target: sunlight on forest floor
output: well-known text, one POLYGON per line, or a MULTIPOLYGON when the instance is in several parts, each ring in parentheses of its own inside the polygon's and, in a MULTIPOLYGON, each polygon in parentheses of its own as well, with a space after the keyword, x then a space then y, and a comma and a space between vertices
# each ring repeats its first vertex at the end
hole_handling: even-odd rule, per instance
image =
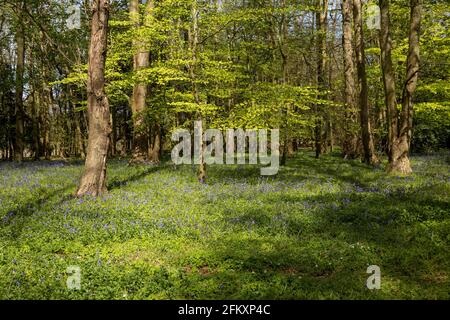
POLYGON ((89 198, 77 199, 72 197, 82 171, 82 161, 65 162, 0 163, 0 299, 7 299, 243 299, 383 299, 387 298, 426 299, 450 299, 450 175, 448 159, 443 156, 413 157, 414 174, 406 177, 387 176, 381 168, 370 168, 356 161, 346 161, 333 154, 316 161, 311 153, 302 152, 288 162, 277 177, 261 177, 257 166, 210 166, 208 184, 197 183, 194 167, 188 166, 175 168, 167 163, 159 167, 127 166, 127 161, 111 160, 108 169, 110 194, 97 199, 89 198), (72 265, 81 267, 81 291, 69 291, 66 285, 66 268, 72 265), (381 290, 368 290, 366 285, 368 265, 378 265, 381 269, 381 290))

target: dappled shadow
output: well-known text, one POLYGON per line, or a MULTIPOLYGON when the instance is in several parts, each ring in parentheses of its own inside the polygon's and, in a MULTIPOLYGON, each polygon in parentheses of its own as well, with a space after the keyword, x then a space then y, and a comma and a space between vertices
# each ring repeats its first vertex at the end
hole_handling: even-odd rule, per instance
POLYGON ((371 293, 365 288, 366 268, 363 261, 345 261, 345 265, 339 265, 340 260, 335 251, 328 243, 323 243, 316 240, 302 243, 299 239, 297 243, 291 241, 287 243, 281 240, 252 238, 248 237, 243 239, 221 239, 210 243, 212 257, 211 261, 220 261, 220 264, 231 265, 232 269, 217 269, 213 266, 199 266, 199 276, 197 281, 213 281, 219 285, 215 291, 210 292, 208 298, 243 299, 318 299, 331 298, 338 299, 358 296, 363 297, 371 293))
POLYGON ((256 184, 262 181, 283 181, 287 183, 296 183, 314 179, 321 179, 332 178, 342 182, 357 185, 361 187, 366 187, 378 178, 376 175, 367 175, 371 173, 383 172, 382 167, 375 167, 369 166, 357 160, 344 160, 337 154, 326 155, 317 160, 311 152, 302 152, 289 159, 286 166, 280 167, 279 173, 274 176, 262 176, 260 171, 263 166, 259 165, 225 165, 221 166, 215 165, 208 166, 208 183, 239 182, 244 182, 248 184, 256 184))
POLYGON ((13 239, 19 238, 25 225, 27 224, 27 218, 38 212, 41 208, 47 204, 52 202, 56 198, 60 198, 59 203, 67 200, 73 197, 73 195, 66 192, 74 187, 70 184, 69 186, 58 188, 59 189, 46 190, 43 188, 39 191, 37 196, 31 201, 25 203, 14 209, 8 211, 6 215, 0 221, 0 227, 12 227, 11 235, 13 239))
MULTIPOLYGON (((98 199, 83 198, 48 210, 56 202, 71 200, 66 188, 44 189, 34 200, 14 210, 12 220, 0 225, 12 230, 3 234, 5 239, 16 239, 21 235, 26 219, 38 209, 43 211, 52 210, 53 228, 49 230, 52 235, 64 240, 64 246, 69 247, 71 242, 90 245, 86 265, 107 277, 92 282, 92 286, 117 287, 117 277, 122 279, 121 290, 129 289, 130 297, 152 297, 226 299, 334 299, 388 298, 435 297, 448 297, 448 277, 450 273, 449 232, 448 223, 450 203, 447 194, 446 179, 407 180, 383 179, 384 174, 367 174, 373 168, 329 156, 318 161, 307 154, 293 158, 277 177, 261 177, 259 167, 210 167, 210 185, 192 187, 196 179, 175 179, 192 173, 188 165, 171 177, 173 166, 146 167, 140 166, 130 170, 113 170, 109 188, 113 190, 132 182, 138 181, 160 170, 169 171, 155 179, 160 197, 149 197, 148 185, 140 184, 98 199), (367 265, 380 265, 382 272, 382 291, 366 289, 367 265), (174 194, 177 201, 167 202, 167 194, 174 194), (195 191, 181 195, 187 186, 195 191), (109 259, 111 263, 108 267, 98 266, 109 259), (247 186, 259 183, 265 180, 261 186, 247 186), (312 184, 301 184, 310 179, 312 184), (382 183, 370 183, 377 179, 382 183), (323 181, 331 186, 322 186, 323 181)), ((47 224, 41 223, 30 240, 45 239, 47 224)), ((56 249, 68 261, 79 253, 61 250, 59 242, 56 249)), ((116 292, 110 291, 111 298, 117 297, 116 292)), ((23 233, 21 240, 29 241, 23 233)), ((51 247, 41 251, 53 252, 51 247)))
POLYGON ((127 177, 123 179, 111 178, 108 182, 108 190, 111 190, 118 189, 122 186, 124 186, 132 182, 138 181, 153 173, 167 168, 167 166, 163 165, 153 165, 155 166, 150 166, 148 167, 143 171, 133 175, 127 177))
MULTIPOLYGON (((229 211, 222 217, 224 225, 229 225, 237 234, 249 232, 247 237, 220 239, 211 244, 211 250, 218 261, 230 261, 230 265, 238 265, 242 274, 252 275, 256 272, 260 280, 268 275, 276 275, 298 290, 296 294, 288 293, 282 298, 311 298, 324 297, 328 294, 340 298, 355 295, 361 297, 370 295, 365 285, 366 269, 369 264, 381 265, 383 276, 393 283, 407 285, 417 288, 436 286, 444 293, 450 274, 450 251, 448 245, 450 230, 442 227, 449 217, 450 202, 441 197, 446 191, 441 189, 441 195, 431 192, 440 184, 411 188, 407 190, 400 188, 385 194, 373 192, 325 194, 312 196, 286 195, 280 198, 277 193, 262 200, 268 203, 283 202, 298 203, 298 209, 295 213, 280 211, 279 215, 270 214, 261 210, 229 211), (258 236, 251 231, 258 230, 258 236), (302 219, 307 215, 311 219, 302 219)), ((275 298, 264 294, 261 298, 275 298)), ((408 293, 402 293, 406 298, 408 293)))
MULTIPOLYGON (((382 171, 381 167, 375 167, 367 165, 358 160, 345 160, 335 154, 324 156, 319 159, 307 154, 299 153, 295 158, 291 159, 287 168, 293 170, 300 169, 304 169, 308 170, 309 176, 312 177, 316 176, 317 174, 326 176, 330 176, 340 181, 352 184, 357 184, 361 186, 365 186, 369 182, 373 181, 376 177, 370 178, 366 176, 363 177, 362 174, 377 171, 382 171)), ((290 178, 287 173, 285 178, 290 178)))

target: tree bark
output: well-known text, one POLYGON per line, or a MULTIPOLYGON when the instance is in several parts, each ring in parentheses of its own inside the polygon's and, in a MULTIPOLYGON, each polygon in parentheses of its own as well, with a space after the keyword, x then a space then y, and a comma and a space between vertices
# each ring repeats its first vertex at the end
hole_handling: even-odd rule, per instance
POLYGON ((386 170, 391 173, 408 174, 412 172, 412 170, 408 156, 410 148, 413 110, 413 97, 417 84, 419 68, 420 49, 419 45, 420 29, 422 6, 422 0, 410 0, 410 16, 409 47, 407 61, 406 79, 403 90, 402 99, 402 110, 400 116, 397 108, 397 104, 395 88, 395 80, 391 57, 392 45, 390 34, 390 23, 389 0, 380 0, 381 20, 380 46, 381 48, 382 66, 388 122, 388 150, 389 164, 386 170))
MULTIPOLYGON (((199 39, 199 30, 198 19, 199 15, 198 6, 197 0, 194 0, 192 4, 191 13, 192 22, 192 26, 188 34, 188 39, 192 57, 192 62, 189 69, 190 73, 193 97, 196 104, 200 106, 200 98, 198 86, 197 81, 198 47, 199 39)), ((202 137, 200 142, 199 151, 199 165, 197 175, 199 182, 204 183, 206 182, 207 174, 207 170, 206 163, 204 157, 205 144, 202 137)), ((197 115, 197 120, 202 123, 202 128, 200 128, 201 134, 202 136, 203 132, 203 123, 204 119, 200 110, 197 115)), ((194 128, 195 131, 195 125, 194 128)))
POLYGON ((33 85, 32 94, 32 121, 33 129, 32 127, 33 137, 33 144, 34 156, 34 160, 39 160, 40 158, 40 138, 39 121, 39 117, 37 103, 39 103, 36 98, 38 95, 36 94, 34 86, 33 85))
POLYGON ((81 128, 80 112, 74 111, 75 117, 75 127, 76 133, 75 131, 76 138, 75 136, 78 152, 77 150, 77 155, 81 155, 79 156, 83 159, 87 158, 86 157, 86 153, 83 134, 81 128))
POLYGON ((111 132, 109 104, 105 91, 105 63, 107 51, 107 41, 109 14, 109 0, 92 0, 91 39, 89 53, 87 93, 88 99, 89 133, 87 155, 84 171, 77 194, 79 197, 87 194, 95 196, 101 195, 107 191, 106 182, 106 166, 109 140, 109 136, 111 132))
POLYGON ((392 41, 390 31, 390 23, 389 0, 380 0, 379 7, 380 5, 381 23, 380 37, 381 63, 385 96, 385 102, 387 109, 388 135, 388 142, 387 151, 390 164, 392 161, 392 153, 393 143, 397 137, 398 123, 397 101, 396 96, 395 74, 392 61, 392 41))
POLYGON ((343 157, 353 159, 358 157, 359 155, 358 137, 356 133, 357 113, 356 90, 355 68, 354 55, 352 16, 352 0, 344 0, 342 4, 343 26, 343 44, 344 70, 345 86, 344 90, 345 108, 345 119, 346 125, 343 146, 343 157))
POLYGON ((353 5, 353 13, 355 28, 355 33, 357 70, 359 87, 360 118, 360 119, 364 156, 364 162, 368 164, 375 165, 379 163, 379 161, 375 150, 370 121, 370 110, 368 100, 368 91, 367 78, 365 66, 365 53, 364 42, 363 27, 362 4, 361 0, 354 0, 353 5))
POLYGON ((117 122, 115 109, 110 111, 111 113, 110 118, 112 130, 110 137, 110 153, 112 157, 115 157, 117 153, 117 122))
MULTIPOLYGON (((40 102, 39 100, 39 96, 36 92, 36 84, 34 80, 35 78, 34 72, 32 66, 29 72, 30 76, 31 96, 32 102, 32 106, 31 110, 32 114, 32 128, 33 144, 34 160, 40 160, 40 140, 39 119, 39 111, 38 107, 40 102)), ((30 50, 29 58, 29 62, 31 66, 35 64, 33 50, 30 50)), ((34 43, 32 43, 32 47, 34 47, 34 43)))
MULTIPOLYGON (((46 61, 41 61, 42 78, 40 85, 39 100, 41 103, 39 107, 41 108, 40 117, 43 141, 42 140, 41 152, 47 161, 51 159, 52 152, 50 144, 52 140, 51 141, 50 128, 51 127, 50 120, 50 116, 49 111, 53 104, 53 94, 51 89, 48 84, 51 78, 49 75, 50 69, 49 65, 50 63, 46 61)), ((46 42, 46 38, 42 32, 40 32, 40 46, 41 52, 45 55, 50 55, 48 48, 45 44, 46 42)))
POLYGON ((162 141, 161 136, 161 127, 157 124, 156 123, 153 127, 152 131, 150 136, 151 138, 149 142, 148 158, 151 163, 158 164, 160 161, 161 145, 162 141))
MULTIPOLYGON (((326 90, 326 77, 325 73, 326 69, 327 53, 327 48, 326 38, 328 18, 328 0, 319 0, 319 7, 316 13, 316 22, 317 42, 317 84, 319 90, 326 90)), ((317 118, 315 126, 315 142, 316 158, 320 157, 324 150, 324 143, 323 130, 324 116, 323 111, 320 105, 316 105, 316 114, 317 118)))
MULTIPOLYGON (((133 135, 132 162, 135 163, 145 163, 148 159, 148 136, 144 120, 144 112, 146 105, 146 100, 148 93, 148 85, 145 83, 137 83, 134 85, 131 105, 133 116, 133 135)), ((136 52, 134 55, 134 72, 150 67, 150 54, 149 50, 145 48, 145 43, 139 40, 133 41, 133 45, 136 52)), ((139 9, 139 0, 131 0, 130 5, 130 17, 137 29, 142 26, 139 9)), ((154 7, 153 0, 148 0, 146 8, 145 18, 146 25, 148 21, 148 16, 150 16, 154 7)))
POLYGON ((23 13, 22 15, 24 3, 20 1, 17 6, 19 21, 16 33, 17 58, 16 67, 16 82, 15 105, 15 116, 16 120, 15 133, 14 159, 19 162, 23 161, 24 143, 23 139, 24 133, 24 121, 23 98, 24 76, 25 50, 25 43, 23 21, 22 22, 23 13))
MULTIPOLYGON (((276 36, 277 41, 277 45, 281 56, 281 76, 282 74, 281 83, 286 86, 289 82, 288 75, 288 51, 286 47, 285 42, 287 38, 288 32, 288 23, 287 19, 286 14, 282 13, 280 26, 277 32, 272 32, 279 35, 276 36)), ((289 113, 290 108, 290 104, 286 103, 283 109, 282 114, 284 125, 283 124, 284 133, 283 140, 282 155, 280 163, 281 166, 286 166, 288 155, 289 157, 289 146, 291 142, 290 136, 289 113)), ((284 10, 286 9, 286 0, 281 0, 281 9, 284 10)), ((272 28, 276 27, 273 24, 274 21, 272 21, 272 28)))

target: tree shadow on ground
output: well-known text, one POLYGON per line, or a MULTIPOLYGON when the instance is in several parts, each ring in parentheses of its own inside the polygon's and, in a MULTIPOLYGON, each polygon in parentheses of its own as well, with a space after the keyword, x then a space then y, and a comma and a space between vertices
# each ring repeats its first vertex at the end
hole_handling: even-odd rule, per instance
POLYGON ((260 170, 263 166, 247 165, 217 166, 209 166, 208 175, 211 183, 236 182, 243 182, 253 184, 266 180, 283 181, 289 183, 297 183, 319 178, 331 177, 345 183, 354 184, 363 187, 367 187, 370 183, 377 179, 376 175, 366 176, 362 176, 363 173, 370 173, 382 171, 381 167, 372 167, 364 164, 357 160, 344 160, 336 154, 328 155, 321 158, 317 159, 309 153, 300 153, 288 160, 287 165, 280 168, 279 173, 274 176, 261 176, 260 170))
MULTIPOLYGON (((43 188, 39 191, 37 196, 31 201, 27 201, 27 202, 13 209, 8 211, 7 215, 0 221, 0 228, 7 227, 13 227, 11 235, 16 240, 21 234, 24 227, 27 223, 27 218, 31 216, 37 212, 43 207, 47 204, 52 202, 57 197, 61 198, 57 203, 61 203, 72 198, 74 195, 66 193, 74 186, 69 185, 57 189, 47 190, 43 188)), ((20 203, 19 199, 17 203, 20 203)))
MULTIPOLYGON (((223 223, 238 225, 234 234, 244 234, 251 220, 258 235, 252 240, 250 236, 220 239, 210 245, 216 260, 223 261, 231 260, 231 265, 240 265, 240 270, 235 272, 249 275, 258 274, 267 281, 265 274, 272 274, 293 286, 295 292, 287 293, 286 298, 297 297, 325 297, 329 295, 337 297, 371 297, 365 285, 367 265, 375 264, 382 268, 384 277, 395 286, 407 286, 415 290, 427 290, 441 298, 448 294, 446 288, 450 274, 450 253, 449 247, 450 229, 443 228, 449 221, 448 210, 450 203, 439 195, 429 194, 429 187, 417 187, 408 191, 386 195, 375 193, 354 194, 340 193, 331 198, 326 195, 290 197, 288 201, 299 202, 299 210, 295 212, 281 212, 277 217, 277 226, 282 219, 283 228, 273 228, 273 215, 256 210, 245 212, 229 212, 223 218, 223 223), (304 212, 302 208, 304 201, 321 205, 310 212, 304 212), (303 220, 301 215, 310 215, 311 219, 303 220)), ((271 204, 278 199, 268 197, 266 201, 271 204)), ((408 291, 400 293, 408 298, 408 291)), ((371 295, 382 297, 385 293, 371 295)), ((275 298, 269 295, 263 298, 275 298)))
POLYGON ((127 177, 123 179, 115 178, 111 178, 108 182, 108 190, 114 190, 133 182, 135 182, 145 178, 145 177, 161 170, 164 170, 168 167, 165 165, 159 165, 157 166, 153 166, 147 167, 142 171, 127 177))

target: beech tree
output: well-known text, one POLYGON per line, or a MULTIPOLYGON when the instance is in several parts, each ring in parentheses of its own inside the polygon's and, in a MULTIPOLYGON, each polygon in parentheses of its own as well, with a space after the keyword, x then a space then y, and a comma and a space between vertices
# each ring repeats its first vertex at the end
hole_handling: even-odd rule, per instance
POLYGON ((364 152, 364 162, 368 164, 378 164, 378 158, 375 150, 371 126, 370 119, 370 111, 368 101, 368 89, 366 69, 365 48, 364 40, 363 23, 362 3, 361 0, 354 0, 353 5, 353 12, 355 29, 356 55, 359 90, 360 117, 361 133, 362 141, 364 152))
MULTIPOLYGON (((151 161, 156 163, 159 162, 159 155, 160 139, 159 134, 155 134, 155 141, 149 141, 149 137, 147 128, 144 123, 144 113, 146 106, 146 101, 148 94, 148 84, 144 82, 140 81, 134 84, 131 100, 131 108, 133 115, 133 139, 132 162, 137 163, 141 163, 151 161)), ((130 0, 130 17, 135 28, 138 29, 143 26, 149 26, 154 7, 153 0, 146 1, 144 17, 142 22, 140 11, 140 0, 130 0)), ((135 51, 133 59, 133 71, 138 72, 150 66, 150 53, 147 42, 141 39, 133 40, 133 48, 135 51)))
POLYGON ((356 93, 355 65, 354 56, 355 51, 353 41, 353 27, 352 23, 353 15, 353 0, 343 0, 342 4, 343 26, 343 46, 344 80, 344 94, 345 110, 344 108, 346 126, 345 131, 345 135, 343 143, 343 154, 345 158, 356 158, 359 154, 359 149, 360 141, 358 133, 356 129, 358 125, 358 111, 356 93))
POLYGON ((25 39, 23 21, 24 16, 23 12, 25 5, 25 1, 19 1, 16 7, 18 20, 17 23, 18 24, 15 38, 16 40, 17 53, 16 70, 15 111, 16 124, 15 129, 15 134, 14 157, 16 161, 20 162, 23 160, 24 144, 23 138, 24 132, 24 116, 23 103, 24 81, 25 48, 25 39))
POLYGON ((85 169, 77 192, 77 196, 82 196, 87 194, 95 196, 101 195, 107 191, 106 182, 106 168, 109 143, 109 136, 111 132, 110 119, 109 102, 105 90, 105 64, 107 52, 107 42, 109 15, 109 0, 92 0, 91 35, 89 54, 87 90, 88 104, 89 132, 87 154, 85 165, 85 169))
MULTIPOLYGON (((198 86, 197 71, 198 73, 198 56, 199 34, 199 13, 197 0, 193 0, 192 5, 192 9, 191 14, 192 24, 189 29, 188 36, 189 47, 191 55, 192 62, 189 66, 189 72, 191 81, 192 89, 192 94, 194 101, 200 111, 200 104, 201 104, 198 86)), ((203 183, 206 182, 207 174, 206 162, 203 156, 203 153, 205 149, 203 138, 198 146, 200 153, 199 151, 200 156, 198 160, 199 165, 197 175, 199 182, 203 183)), ((203 132, 203 124, 204 118, 202 115, 201 111, 196 115, 202 127, 196 129, 200 131, 201 136, 203 132)))
MULTIPOLYGON (((171 0, 157 1, 131 0, 111 1, 106 13, 112 17, 107 26, 99 1, 57 0, 2 0, 0 8, 0 160, 29 160, 79 158, 86 159, 86 168, 78 194, 100 194, 106 190, 106 157, 126 159, 130 163, 157 164, 162 154, 169 154, 172 147, 171 134, 176 129, 194 130, 196 121, 203 120, 204 127, 222 130, 230 128, 259 129, 280 128, 282 164, 287 164, 299 148, 309 148, 319 156, 340 145, 344 157, 376 164, 376 155, 386 152, 389 159, 388 171, 408 173, 411 169, 408 158, 409 151, 426 152, 447 148, 450 129, 448 115, 450 96, 448 58, 450 54, 448 47, 449 3, 444 0, 429 2, 406 0, 393 1, 381 0, 279 0, 219 1, 171 0), (380 1, 382 17, 380 32, 365 26, 374 1, 380 1), (77 22, 77 16, 67 11, 68 5, 80 11, 78 27, 70 28, 67 21, 77 22), (424 24, 420 55, 422 59, 419 82, 419 24, 424 24)), ((206 162, 199 158, 198 180, 206 181, 206 162)))
MULTIPOLYGON (((317 85, 319 89, 323 91, 327 90, 326 81, 327 46, 326 40, 328 17, 328 0, 319 0, 316 15, 317 46, 317 85)), ((317 108, 317 118, 315 130, 315 140, 316 158, 319 158, 323 152, 325 147, 324 134, 324 112, 319 105, 317 108)))
POLYGON ((406 64, 406 79, 403 87, 401 112, 398 111, 397 106, 395 75, 392 63, 392 43, 390 25, 390 5, 389 0, 380 0, 381 23, 380 42, 382 67, 385 92, 385 98, 388 116, 388 153, 389 163, 387 171, 393 173, 410 174, 412 171, 409 159, 413 112, 413 97, 417 84, 419 68, 419 41, 422 5, 422 0, 410 0, 410 16, 409 39, 409 47, 406 64))

